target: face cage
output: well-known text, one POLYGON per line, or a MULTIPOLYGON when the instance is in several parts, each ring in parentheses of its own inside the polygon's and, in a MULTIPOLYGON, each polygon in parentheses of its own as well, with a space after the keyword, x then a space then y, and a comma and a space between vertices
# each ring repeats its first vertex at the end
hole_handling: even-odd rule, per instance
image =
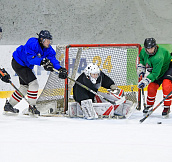
POLYGON ((91 74, 98 74, 98 77, 96 79, 100 76, 100 73, 89 73, 90 78, 91 76, 91 74))
MULTIPOLYGON (((45 47, 44 45, 45 48, 49 48, 50 46, 51 44, 52 46, 53 40, 47 39, 51 41, 50 42, 49 47, 45 47)), ((43 39, 41 43, 43 44, 47 38, 46 38, 44 39, 43 39)))
MULTIPOLYGON (((158 48, 157 45, 155 47, 154 45, 155 49, 153 53, 149 53, 145 47, 145 49, 146 53, 150 56, 152 56, 156 54, 158 48)), ((154 47, 152 47, 152 48, 153 48, 154 47)))

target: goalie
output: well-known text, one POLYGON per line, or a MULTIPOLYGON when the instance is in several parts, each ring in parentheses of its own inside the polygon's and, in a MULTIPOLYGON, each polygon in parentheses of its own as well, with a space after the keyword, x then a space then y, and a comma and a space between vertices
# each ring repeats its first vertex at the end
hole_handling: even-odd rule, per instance
MULTIPOLYGON (((82 110, 79 114, 83 111, 83 116, 87 119, 95 119, 99 117, 97 116, 116 116, 123 117, 125 118, 131 111, 132 105, 133 107, 133 102, 131 101, 125 100, 124 91, 116 86, 113 80, 101 71, 100 70, 98 66, 96 64, 90 63, 85 69, 83 73, 78 77, 77 81, 86 86, 92 90, 96 92, 105 98, 113 102, 116 101, 120 101, 118 105, 113 105, 100 97, 99 96, 92 93, 86 89, 75 83, 74 87, 73 88, 73 94, 74 100, 78 103, 76 107, 80 107, 82 110), (105 87, 103 88, 109 89, 109 93, 105 93, 97 92, 100 87, 105 87)), ((70 105, 69 108, 70 114, 68 115, 72 116, 74 116, 79 113, 75 111, 74 110, 74 105, 70 105)), ((77 110, 78 112, 78 108, 76 108, 77 110)))

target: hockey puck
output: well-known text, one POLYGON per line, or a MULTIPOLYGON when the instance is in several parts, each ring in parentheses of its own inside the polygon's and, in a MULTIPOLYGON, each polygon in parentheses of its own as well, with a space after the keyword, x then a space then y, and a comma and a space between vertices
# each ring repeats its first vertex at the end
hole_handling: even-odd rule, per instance
POLYGON ((162 122, 157 122, 157 124, 162 124, 162 122))

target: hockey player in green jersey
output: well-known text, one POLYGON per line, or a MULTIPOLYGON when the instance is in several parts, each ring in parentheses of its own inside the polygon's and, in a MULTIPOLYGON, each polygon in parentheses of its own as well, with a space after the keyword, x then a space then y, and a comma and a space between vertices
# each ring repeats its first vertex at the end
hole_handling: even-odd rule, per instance
MULTIPOLYGON (((146 108, 143 110, 143 114, 146 115, 150 108, 154 105, 157 92, 157 90, 160 86, 162 84, 163 97, 165 98, 172 90, 172 69, 171 54, 164 48, 156 44, 156 40, 153 38, 146 38, 144 42, 144 47, 141 51, 139 56, 140 60, 140 64, 137 67, 137 73, 139 77, 142 75, 142 79, 138 84, 138 88, 145 88, 148 84, 147 104, 146 108)), ((170 112, 171 100, 172 96, 169 96, 164 102, 164 108, 162 114, 163 117, 167 117, 170 112)))

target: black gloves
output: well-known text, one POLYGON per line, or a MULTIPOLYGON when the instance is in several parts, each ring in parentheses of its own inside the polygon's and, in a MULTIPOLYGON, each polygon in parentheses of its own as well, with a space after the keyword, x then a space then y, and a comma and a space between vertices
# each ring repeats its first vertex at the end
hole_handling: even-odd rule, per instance
POLYGON ((54 71, 53 68, 54 68, 52 63, 51 63, 49 59, 45 58, 42 60, 40 65, 42 65, 46 71, 50 71, 53 72, 54 71))
POLYGON ((67 72, 66 68, 61 67, 58 71, 59 71, 59 78, 64 79, 66 79, 68 75, 67 72))
MULTIPOLYGON (((42 65, 46 71, 50 71, 53 72, 54 70, 53 71, 54 67, 52 63, 51 63, 49 59, 45 58, 41 61, 41 64, 39 65, 42 65)), ((68 75, 67 72, 66 68, 61 67, 58 71, 59 71, 59 78, 64 79, 66 79, 68 75)))
POLYGON ((0 69, 1 73, 0 71, 0 79, 5 82, 7 83, 11 83, 10 82, 11 77, 10 76, 4 68, 2 69, 0 69))

